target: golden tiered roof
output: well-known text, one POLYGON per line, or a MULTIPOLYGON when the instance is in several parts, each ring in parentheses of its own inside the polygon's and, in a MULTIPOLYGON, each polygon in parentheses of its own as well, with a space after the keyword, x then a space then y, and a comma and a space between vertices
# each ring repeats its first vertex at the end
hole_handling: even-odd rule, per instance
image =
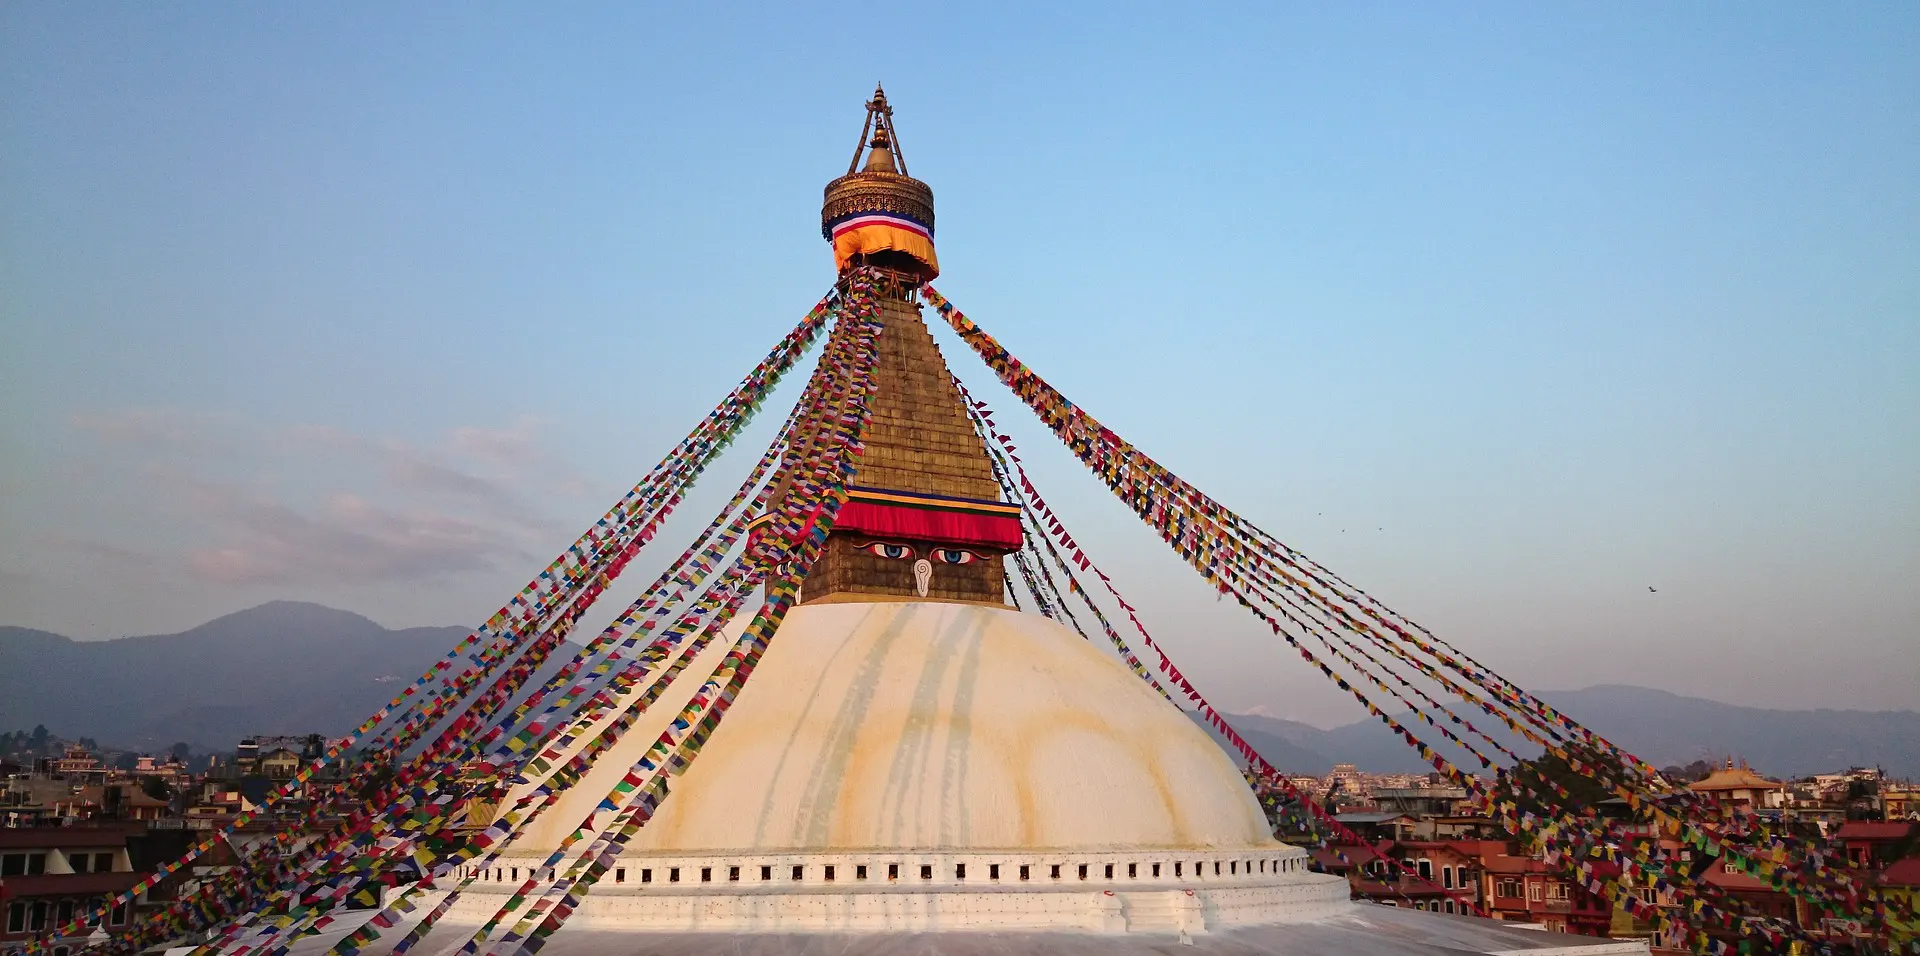
POLYGON ((1704 779, 1688 785, 1689 789, 1698 792, 1718 792, 1740 790, 1783 790, 1783 784, 1760 775, 1742 763, 1736 767, 1732 758, 1728 758, 1724 767, 1715 770, 1704 779))

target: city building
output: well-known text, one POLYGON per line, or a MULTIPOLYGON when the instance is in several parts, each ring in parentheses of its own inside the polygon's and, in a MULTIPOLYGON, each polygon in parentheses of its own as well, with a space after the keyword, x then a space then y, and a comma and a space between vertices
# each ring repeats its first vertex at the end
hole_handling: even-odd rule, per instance
POLYGON ((1688 785, 1689 790, 1709 796, 1724 806, 1751 811, 1782 807, 1785 785, 1754 772, 1743 763, 1737 766, 1730 757, 1723 768, 1717 769, 1706 778, 1688 785))
MULTIPOLYGON (((112 827, 68 827, 0 828, 0 951, 66 923, 104 902, 108 897, 130 890, 140 878, 126 847, 131 830, 112 827)), ((131 914, 128 906, 114 909, 107 918, 107 930, 125 926, 131 914)), ((65 949, 80 940, 55 940, 54 956, 66 956, 65 949)))

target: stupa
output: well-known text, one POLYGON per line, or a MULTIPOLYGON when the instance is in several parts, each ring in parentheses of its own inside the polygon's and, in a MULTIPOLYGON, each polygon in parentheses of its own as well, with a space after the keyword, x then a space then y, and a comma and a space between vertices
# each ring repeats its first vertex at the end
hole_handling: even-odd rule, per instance
MULTIPOLYGON (((909 175, 885 95, 876 89, 849 171, 827 184, 821 224, 841 273, 860 266, 879 276, 882 322, 871 419, 849 500, 751 683, 660 808, 562 930, 544 942, 546 954, 839 953, 1646 953, 1644 944, 1547 934, 1475 919, 1351 902, 1345 878, 1310 872, 1307 852, 1275 840, 1267 817, 1234 763, 1181 711, 1105 652, 1050 618, 1007 606, 1003 557, 1023 544, 1018 508, 1003 501, 988 457, 921 314, 917 289, 938 272, 932 189, 909 175)), ((551 880, 541 863, 641 755, 694 690, 676 683, 564 798, 487 866, 458 874, 475 878, 423 952, 451 952, 529 876, 551 880)), ((319 953, 355 925, 347 919, 297 947, 319 953)), ((729 640, 699 650, 692 673, 717 664, 729 640)))

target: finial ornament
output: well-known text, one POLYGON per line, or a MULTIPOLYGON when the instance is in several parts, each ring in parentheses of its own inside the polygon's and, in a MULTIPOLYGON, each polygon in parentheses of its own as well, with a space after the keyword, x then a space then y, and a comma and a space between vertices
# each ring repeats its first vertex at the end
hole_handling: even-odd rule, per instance
POLYGON ((934 219, 933 196, 928 185, 908 175, 890 104, 882 86, 877 83, 872 99, 865 103, 866 117, 846 174, 827 184, 822 212, 822 235, 834 244, 836 266, 842 273, 858 263, 900 272, 912 286, 934 278, 939 271, 933 245, 934 219))
POLYGON ((891 154, 885 159, 870 154, 867 171, 880 171, 907 175, 907 170, 892 120, 892 111, 881 84, 877 83, 873 98, 865 104, 867 116, 847 171, 850 175, 860 170, 861 154, 870 149, 876 153, 885 152, 891 154), (875 168, 878 163, 883 163, 885 168, 875 168))

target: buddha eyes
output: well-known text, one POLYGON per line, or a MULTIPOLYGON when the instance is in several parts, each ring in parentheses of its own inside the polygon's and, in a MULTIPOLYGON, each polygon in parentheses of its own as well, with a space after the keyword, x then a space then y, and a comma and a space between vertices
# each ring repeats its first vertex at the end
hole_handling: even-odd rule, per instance
MULTIPOLYGON (((873 542, 860 547, 861 550, 879 557, 895 560, 912 560, 916 555, 914 548, 909 545, 883 542, 873 542)), ((938 564, 964 565, 978 560, 979 556, 969 550, 948 548, 932 548, 928 555, 932 562, 938 564)))

